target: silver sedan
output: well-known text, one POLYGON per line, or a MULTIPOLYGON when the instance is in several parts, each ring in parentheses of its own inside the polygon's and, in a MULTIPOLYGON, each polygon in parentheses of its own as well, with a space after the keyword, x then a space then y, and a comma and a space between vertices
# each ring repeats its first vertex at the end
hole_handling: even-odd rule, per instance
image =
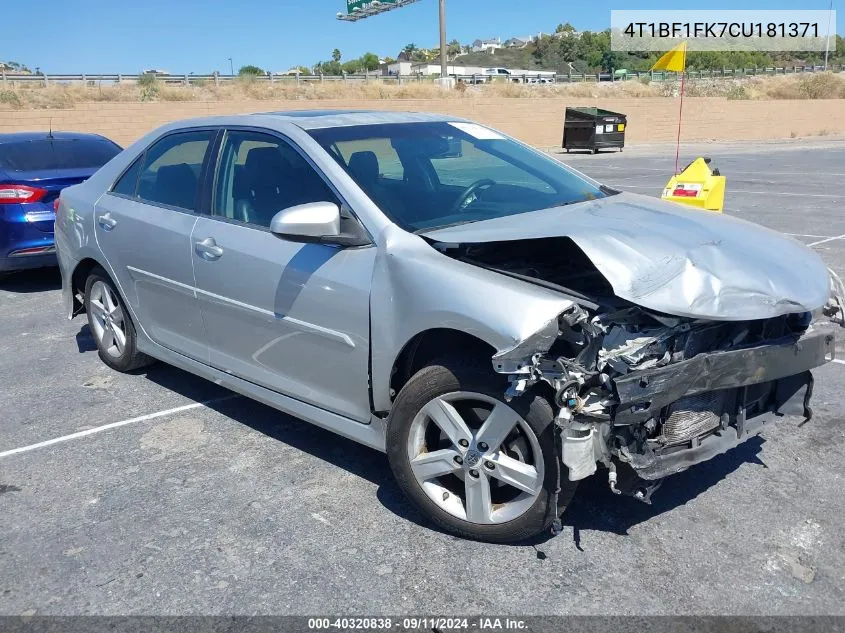
POLYGON ((121 372, 161 360, 385 453, 400 487, 424 514, 446 530, 471 538, 505 543, 555 528, 579 481, 602 469, 613 491, 647 501, 663 478, 727 451, 783 415, 811 416, 812 369, 833 358, 834 338, 818 321, 842 313, 833 277, 814 253, 781 234, 739 220, 610 189, 494 129, 451 117, 400 113, 313 111, 208 118, 168 124, 137 141, 84 183, 63 191, 56 219, 56 239, 68 317, 85 312, 104 363, 121 372))

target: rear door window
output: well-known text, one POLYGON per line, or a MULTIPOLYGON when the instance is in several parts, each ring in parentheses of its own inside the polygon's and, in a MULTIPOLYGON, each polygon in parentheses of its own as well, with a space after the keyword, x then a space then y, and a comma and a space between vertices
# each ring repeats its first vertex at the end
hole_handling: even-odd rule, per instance
POLYGON ((47 170, 99 168, 120 152, 122 148, 105 139, 78 139, 56 138, 4 143, 0 144, 0 169, 10 172, 23 172, 47 170))
POLYGON ((139 174, 137 194, 142 200, 193 211, 197 205, 200 177, 205 157, 217 133, 214 129, 175 133, 159 140, 146 151, 143 168, 139 174))

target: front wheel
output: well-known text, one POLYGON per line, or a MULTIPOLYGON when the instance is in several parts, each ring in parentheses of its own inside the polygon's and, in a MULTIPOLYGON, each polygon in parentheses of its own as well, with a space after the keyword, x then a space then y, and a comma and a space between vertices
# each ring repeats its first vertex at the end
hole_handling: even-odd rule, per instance
POLYGON ((512 542, 522 540, 542 532, 563 512, 575 490, 556 454, 554 414, 548 400, 535 393, 527 393, 505 404, 503 396, 507 383, 490 369, 459 359, 442 359, 420 370, 403 388, 397 397, 388 423, 387 448, 390 464, 399 485, 408 498, 428 517, 448 531, 463 537, 492 542, 512 542), (550 511, 558 481, 558 470, 563 468, 562 485, 554 510, 550 511))

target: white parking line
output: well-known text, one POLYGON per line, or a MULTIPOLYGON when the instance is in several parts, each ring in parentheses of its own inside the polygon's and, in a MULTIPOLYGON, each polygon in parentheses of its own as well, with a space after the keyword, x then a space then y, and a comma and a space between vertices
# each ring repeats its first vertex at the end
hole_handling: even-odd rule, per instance
POLYGON ((831 237, 830 237, 808 244, 808 246, 815 246, 832 241, 845 238, 845 234, 837 236, 831 237))
POLYGON ((31 451, 91 435, 138 422, 142 422, 182 412, 191 410, 238 397, 235 393, 227 396, 182 406, 96 427, 34 444, 0 452, 0 458, 31 451))

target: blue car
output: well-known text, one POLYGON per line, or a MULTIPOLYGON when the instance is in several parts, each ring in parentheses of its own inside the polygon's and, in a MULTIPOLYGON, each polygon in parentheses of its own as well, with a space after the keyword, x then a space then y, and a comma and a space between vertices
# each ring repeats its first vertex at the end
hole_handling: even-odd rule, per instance
POLYGON ((35 268, 57 266, 54 237, 55 205, 62 189, 84 181, 121 151, 121 147, 104 137, 92 134, 36 132, 0 134, 0 273, 35 268))

